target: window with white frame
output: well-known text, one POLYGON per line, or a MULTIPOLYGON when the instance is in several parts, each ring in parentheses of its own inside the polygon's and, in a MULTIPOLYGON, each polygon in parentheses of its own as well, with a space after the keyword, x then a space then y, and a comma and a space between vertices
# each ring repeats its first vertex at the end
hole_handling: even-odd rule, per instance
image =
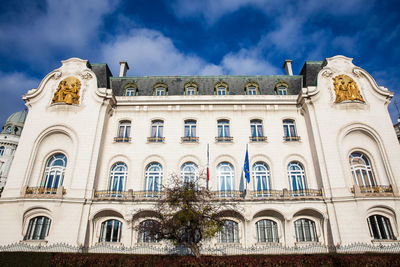
POLYGON ((163 136, 163 126, 164 122, 161 120, 154 120, 152 121, 151 132, 151 137, 155 137, 162 138, 163 136))
POLYGON ((230 125, 229 120, 218 120, 217 124, 218 128, 218 137, 230 137, 230 125))
POLYGON ((24 237, 24 240, 44 240, 48 235, 50 227, 51 221, 48 217, 44 216, 38 216, 31 219, 30 219, 26 233, 24 237))
POLYGON ((295 122, 294 120, 286 119, 287 120, 283 120, 283 124, 284 136, 285 141, 291 141, 298 140, 298 135, 297 137, 295 122))
POLYGON ((198 179, 199 174, 198 167, 195 163, 191 162, 186 162, 188 163, 184 163, 181 168, 181 178, 184 184, 185 183, 192 183, 197 181, 198 179))
POLYGON ((109 182, 108 191, 117 192, 124 192, 125 190, 126 183, 127 177, 127 173, 128 169, 126 164, 121 162, 119 162, 114 164, 111 170, 110 174, 110 178, 109 182))
POLYGON ((161 164, 154 162, 148 165, 146 169, 145 176, 145 186, 146 196, 158 196, 158 192, 161 191, 161 185, 163 174, 163 169, 161 164))
POLYGON ((287 95, 287 87, 285 86, 279 86, 277 89, 278 95, 287 95))
POLYGON ((230 220, 224 220, 223 223, 223 225, 219 233, 219 242, 222 243, 238 243, 239 241, 239 230, 238 223, 234 221, 230 220))
POLYGON ((192 86, 188 86, 186 89, 186 95, 196 95, 196 87, 192 86))
POLYGON ((194 120, 186 120, 184 123, 184 136, 187 137, 196 137, 196 121, 194 120))
POLYGON ((359 186, 376 186, 376 182, 372 168, 369 160, 367 156, 360 152, 352 152, 349 157, 349 161, 351 168, 352 173, 356 184, 359 186))
POLYGON ((380 215, 372 215, 367 218, 367 220, 371 236, 372 237, 377 240, 395 240, 395 238, 390 221, 390 219, 384 216, 380 215))
POLYGON ((250 95, 257 95, 257 87, 255 86, 248 86, 247 89, 247 94, 250 95))
MULTIPOLYGON (((302 165, 298 162, 290 162, 288 166, 288 175, 290 182, 291 190, 296 191, 301 191, 306 189, 306 178, 304 169, 302 165)), ((299 192, 300 195, 303 192, 299 192)))
POLYGON ((136 92, 136 89, 133 87, 127 87, 125 90, 125 96, 135 96, 136 92))
POLYGON ((254 183, 254 190, 256 191, 256 195, 259 196, 269 195, 271 189, 270 182, 270 172, 267 164, 266 164, 262 162, 258 162, 253 165, 252 172, 254 183))
POLYGON ((5 147, 4 146, 0 146, 0 156, 3 156, 5 151, 5 147))
POLYGON ((158 240, 157 235, 156 235, 152 233, 152 229, 156 230, 157 226, 159 229, 160 225, 157 221, 150 219, 142 221, 139 225, 139 240, 137 240, 141 243, 153 243, 158 242, 158 240))
POLYGON ((46 192, 48 193, 55 194, 57 190, 57 188, 63 184, 64 175, 67 163, 67 159, 65 155, 61 153, 51 155, 47 161, 47 162, 42 180, 41 187, 47 189, 46 192))
POLYGON ((167 86, 165 84, 161 83, 162 84, 156 84, 154 88, 155 88, 154 95, 159 96, 163 96, 167 94, 166 92, 167 90, 167 86))
POLYGON ((255 119, 250 121, 251 131, 251 137, 263 137, 263 125, 261 120, 255 119))
POLYGON ((317 235, 315 222, 311 220, 303 218, 303 219, 296 220, 294 223, 296 239, 296 242, 318 242, 318 239, 317 235))
POLYGON ((233 190, 234 186, 234 169, 232 165, 227 162, 223 162, 217 165, 217 172, 218 190, 223 194, 226 192, 230 192, 233 190))
POLYGON ((128 138, 130 137, 131 123, 130 121, 121 121, 119 124, 118 134, 118 138, 128 138))
POLYGON ((102 222, 100 231, 100 235, 99 242, 120 242, 121 236, 122 227, 122 223, 118 220, 115 219, 111 219, 106 221, 102 222))
POLYGON ((272 242, 279 243, 278 226, 276 222, 271 220, 265 219, 256 222, 257 238, 257 242, 262 243, 268 242, 272 242))

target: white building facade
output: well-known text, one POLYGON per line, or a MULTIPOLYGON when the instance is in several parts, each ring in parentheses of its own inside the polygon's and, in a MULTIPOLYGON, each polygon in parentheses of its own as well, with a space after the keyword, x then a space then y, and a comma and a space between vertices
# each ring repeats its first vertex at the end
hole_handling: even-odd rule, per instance
POLYGON ((207 240, 206 244, 214 246, 238 245, 248 247, 272 244, 289 247, 313 244, 325 246, 343 246, 357 242, 369 245, 397 243, 399 237, 400 201, 398 193, 400 149, 387 109, 393 94, 377 84, 366 71, 354 65, 351 58, 336 56, 321 62, 306 62, 300 74, 292 76, 290 62, 286 62, 287 76, 212 76, 126 77, 127 63, 122 62, 120 77, 112 77, 106 64, 91 64, 87 61, 75 58, 63 61, 61 67, 49 73, 36 89, 29 90, 24 97, 29 111, 5 189, 0 200, 2 214, 0 246, 18 242, 47 245, 63 242, 72 246, 91 247, 104 243, 118 246, 157 245, 152 237, 135 231, 134 226, 157 217, 152 208, 161 189, 173 172, 187 179, 203 171, 208 164, 207 149, 209 145, 210 190, 215 191, 215 201, 234 201, 239 208, 220 212, 226 227, 212 240, 207 240), (249 154, 250 184, 243 180, 242 173, 247 144, 249 154))

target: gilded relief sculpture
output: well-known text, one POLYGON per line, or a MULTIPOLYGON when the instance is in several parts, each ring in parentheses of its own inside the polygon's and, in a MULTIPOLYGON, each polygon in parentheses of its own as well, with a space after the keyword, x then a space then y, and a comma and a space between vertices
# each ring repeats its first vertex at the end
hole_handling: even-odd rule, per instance
POLYGON ((357 85, 354 80, 350 77, 346 75, 342 74, 337 76, 333 78, 334 89, 336 94, 336 98, 335 103, 339 103, 345 101, 360 101, 366 103, 361 95, 357 85))
POLYGON ((80 80, 72 76, 66 78, 60 82, 52 100, 52 103, 64 103, 69 105, 74 104, 79 104, 79 97, 80 99, 79 93, 81 86, 80 80))

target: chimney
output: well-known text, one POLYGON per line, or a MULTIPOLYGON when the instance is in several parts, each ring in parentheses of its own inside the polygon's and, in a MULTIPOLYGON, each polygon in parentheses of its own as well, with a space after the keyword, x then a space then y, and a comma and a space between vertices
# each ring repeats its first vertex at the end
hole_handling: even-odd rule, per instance
POLYGON ((125 77, 127 72, 128 69, 129 71, 129 67, 127 61, 121 61, 120 64, 120 72, 119 77, 125 77))
POLYGON ((292 60, 285 60, 284 64, 283 65, 284 70, 285 68, 286 75, 290 75, 291 76, 293 75, 292 66, 292 60))

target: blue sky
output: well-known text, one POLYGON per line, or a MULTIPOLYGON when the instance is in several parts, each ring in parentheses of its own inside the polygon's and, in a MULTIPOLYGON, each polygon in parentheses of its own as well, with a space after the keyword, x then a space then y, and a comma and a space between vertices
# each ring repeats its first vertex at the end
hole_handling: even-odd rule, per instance
MULTIPOLYGON (((41 80, 47 73, 60 66, 60 60, 75 57, 86 59, 93 63, 108 63, 114 75, 118 75, 119 60, 127 60, 131 68, 127 75, 177 75, 260 74, 264 75, 283 74, 282 64, 285 59, 292 59, 294 73, 298 74, 305 60, 320 60, 339 54, 354 58, 354 63, 371 73, 379 84, 396 93, 394 98, 400 103, 400 18, 400 9, 397 1, 351 0, 338 0, 334 1, 312 0, 287 1, 283 0, 182 0, 157 1, 149 0, 124 1, 120 0, 47 0, 39 1, 27 0, 15 1, 1 0, 0 8, 0 123, 4 123, 8 115, 25 107, 20 97, 32 88, 36 88, 41 80)), ((392 119, 396 120, 398 115, 392 101, 389 108, 392 119)))

